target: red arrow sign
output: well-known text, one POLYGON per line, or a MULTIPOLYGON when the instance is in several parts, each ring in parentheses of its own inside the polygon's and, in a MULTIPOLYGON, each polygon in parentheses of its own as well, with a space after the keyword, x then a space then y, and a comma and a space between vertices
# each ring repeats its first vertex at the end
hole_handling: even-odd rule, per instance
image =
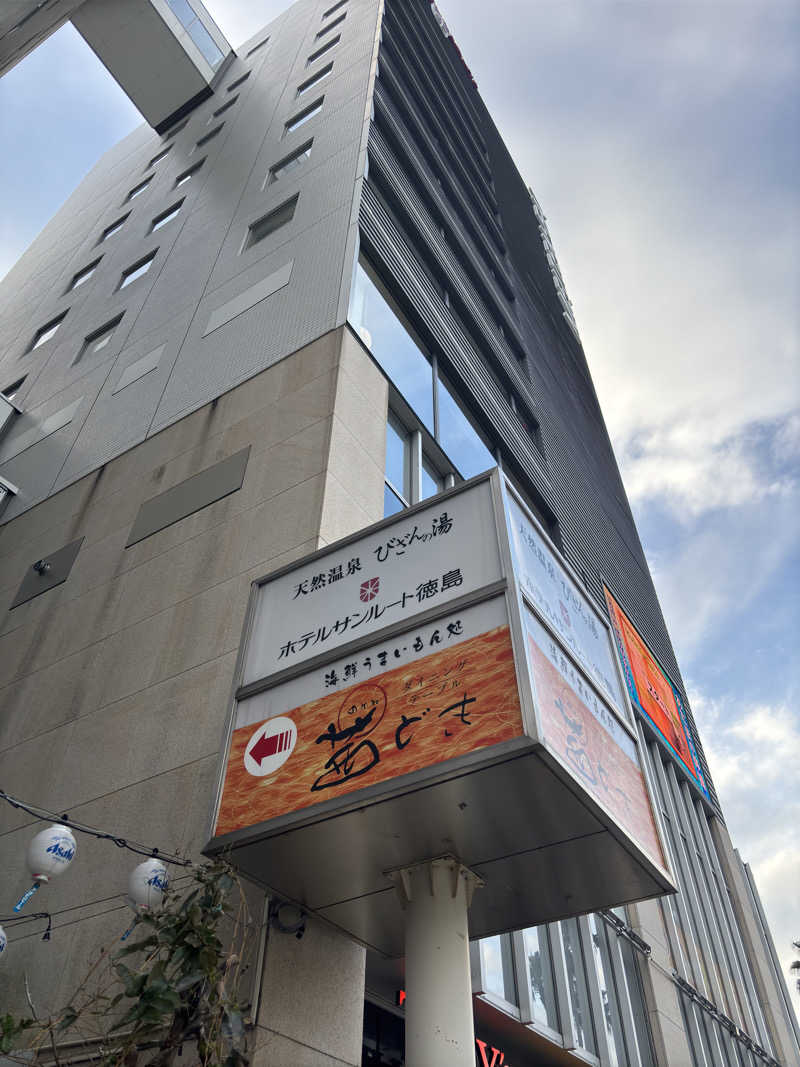
POLYGON ((266 758, 284 750, 290 746, 292 733, 288 730, 268 736, 262 735, 256 742, 247 754, 260 766, 266 758))

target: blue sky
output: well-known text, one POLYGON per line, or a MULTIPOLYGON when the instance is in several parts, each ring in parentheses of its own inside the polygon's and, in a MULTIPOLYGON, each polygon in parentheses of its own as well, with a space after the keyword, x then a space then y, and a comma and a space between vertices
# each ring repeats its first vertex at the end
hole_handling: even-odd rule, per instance
MULTIPOLYGON (((800 6, 780 0, 609 3, 605 0, 509 0, 489 6, 476 0, 441 0, 442 10, 521 172, 544 208, 606 417, 734 841, 754 869, 780 955, 788 966, 791 939, 800 937, 797 885, 800 872, 800 681, 798 667, 800 560, 798 541, 800 430, 799 312, 800 205, 796 185, 800 164, 800 6)), ((138 124, 138 114, 77 35, 67 26, 0 81, 0 143, 8 146, 0 158, 0 276, 8 269, 103 151, 138 124)), ((284 0, 213 0, 207 6, 235 46, 285 8, 284 0)))

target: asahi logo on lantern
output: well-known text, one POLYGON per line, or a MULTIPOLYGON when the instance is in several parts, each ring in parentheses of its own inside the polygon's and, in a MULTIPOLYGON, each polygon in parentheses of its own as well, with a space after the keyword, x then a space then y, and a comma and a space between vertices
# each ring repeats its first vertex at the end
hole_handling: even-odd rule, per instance
POLYGON ((287 716, 279 716, 264 723, 255 731, 247 745, 244 756, 245 767, 249 774, 258 777, 264 777, 277 771, 291 755, 297 740, 297 729, 295 723, 287 716))

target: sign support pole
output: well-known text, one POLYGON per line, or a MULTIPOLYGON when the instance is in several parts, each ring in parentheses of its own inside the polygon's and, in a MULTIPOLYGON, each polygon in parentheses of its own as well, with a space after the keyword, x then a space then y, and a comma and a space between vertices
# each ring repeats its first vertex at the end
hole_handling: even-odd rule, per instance
POLYGON ((475 1061, 471 979, 469 958, 468 911, 474 890, 483 885, 482 880, 452 856, 445 856, 386 873, 394 882, 405 915, 406 1067, 473 1067, 475 1061))

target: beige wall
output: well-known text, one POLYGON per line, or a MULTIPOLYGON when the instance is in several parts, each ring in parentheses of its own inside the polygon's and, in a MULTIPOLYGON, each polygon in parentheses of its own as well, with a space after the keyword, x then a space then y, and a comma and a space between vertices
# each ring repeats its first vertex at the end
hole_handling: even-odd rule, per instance
MULTIPOLYGON (((238 644, 252 579, 382 517, 387 386, 383 378, 346 329, 330 333, 0 528, 0 782, 7 793, 147 844, 195 855, 205 842, 238 644), (142 502, 250 444, 251 451, 242 489, 127 549, 128 532, 142 502), (85 539, 67 582, 11 611, 7 610, 30 563, 83 535, 85 539)), ((98 949, 125 928, 129 914, 119 904, 136 857, 81 835, 76 861, 63 878, 42 890, 28 907, 54 913, 53 940, 44 944, 29 927, 10 929, 12 943, 0 977, 0 1004, 11 1011, 24 1009, 23 971, 40 1014, 62 1006, 98 949)), ((364 951, 313 923, 302 942, 274 934, 267 958, 262 1015, 274 1036, 269 1065, 359 1063, 364 951), (343 1029, 325 1005, 328 995, 340 1005, 342 974, 353 993, 357 1023, 343 1029)), ((23 861, 28 840, 42 825, 4 805, 0 809, 0 865, 6 912, 29 883, 23 861)))

